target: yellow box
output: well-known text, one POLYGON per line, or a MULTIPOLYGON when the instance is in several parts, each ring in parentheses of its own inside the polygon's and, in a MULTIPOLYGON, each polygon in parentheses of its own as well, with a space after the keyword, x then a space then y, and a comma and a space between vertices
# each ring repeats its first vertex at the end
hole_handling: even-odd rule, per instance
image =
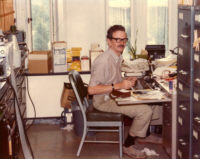
POLYGON ((80 51, 72 51, 72 55, 73 57, 76 56, 80 56, 80 51))

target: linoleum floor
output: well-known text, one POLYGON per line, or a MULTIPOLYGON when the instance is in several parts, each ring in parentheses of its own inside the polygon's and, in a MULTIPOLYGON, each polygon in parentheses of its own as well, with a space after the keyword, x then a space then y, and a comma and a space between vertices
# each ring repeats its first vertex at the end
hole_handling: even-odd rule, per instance
MULTIPOLYGON (((28 135, 34 155, 35 159, 77 159, 76 155, 75 155, 78 148, 79 144, 81 138, 75 135, 75 134, 74 130, 69 131, 61 129, 61 127, 57 124, 51 125, 53 124, 34 124, 28 131, 28 135)), ((88 143, 84 144, 80 155, 80 159, 103 159, 101 158, 110 159, 120 159, 119 154, 119 149, 118 144, 95 144, 88 143)), ((139 147, 142 148, 147 147, 147 148, 155 150, 159 155, 159 157, 153 156, 149 156, 148 159, 169 159, 169 158, 163 149, 161 145, 149 144, 140 144, 139 147)), ((97 137, 100 137, 117 139, 117 134, 113 135, 109 133, 104 133, 106 134, 98 134, 97 137)), ((123 155, 123 159, 130 159, 130 157, 123 155)), ((20 158, 18 159, 23 159, 22 154, 20 158)), ((94 136, 89 137, 94 139, 94 136)), ((124 128, 127 129, 128 131, 128 128, 124 128)))

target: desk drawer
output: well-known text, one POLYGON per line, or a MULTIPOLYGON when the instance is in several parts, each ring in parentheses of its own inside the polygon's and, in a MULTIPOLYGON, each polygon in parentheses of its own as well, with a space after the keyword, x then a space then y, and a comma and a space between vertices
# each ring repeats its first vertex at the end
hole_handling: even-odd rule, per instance
POLYGON ((163 106, 163 122, 171 123, 172 119, 172 110, 171 103, 164 103, 163 106))
POLYGON ((184 81, 189 84, 190 82, 190 57, 189 52, 190 51, 186 52, 188 50, 183 50, 183 51, 182 55, 180 50, 179 53, 179 54, 177 58, 178 58, 177 63, 178 69, 177 73, 178 79, 180 79, 184 81))
POLYGON ((182 105, 186 107, 188 110, 190 107, 190 91, 189 86, 185 84, 185 83, 180 80, 178 80, 177 85, 177 102, 178 106, 182 105))
POLYGON ((193 126, 192 139, 193 156, 192 154, 193 157, 191 158, 196 159, 200 158, 200 129, 196 128, 198 127, 193 126))
POLYGON ((198 128, 200 129, 200 116, 198 116, 194 115, 193 120, 193 125, 198 128))
POLYGON ((199 88, 194 87, 193 96, 193 108, 194 116, 200 116, 200 92, 199 88))
POLYGON ((180 142, 178 143, 177 152, 177 159, 189 159, 189 142, 188 142, 182 141, 184 142, 180 142))
POLYGON ((197 52, 199 53, 195 52, 194 57, 194 83, 195 87, 200 88, 200 73, 199 69, 200 67, 200 56, 199 52, 197 52))

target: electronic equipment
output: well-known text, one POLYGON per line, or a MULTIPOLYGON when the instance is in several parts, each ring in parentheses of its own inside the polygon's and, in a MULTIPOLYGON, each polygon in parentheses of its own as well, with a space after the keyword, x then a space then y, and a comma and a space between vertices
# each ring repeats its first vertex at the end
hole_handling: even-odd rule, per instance
POLYGON ((146 45, 145 50, 147 50, 148 54, 148 57, 150 61, 157 59, 164 58, 165 56, 165 45, 146 45))

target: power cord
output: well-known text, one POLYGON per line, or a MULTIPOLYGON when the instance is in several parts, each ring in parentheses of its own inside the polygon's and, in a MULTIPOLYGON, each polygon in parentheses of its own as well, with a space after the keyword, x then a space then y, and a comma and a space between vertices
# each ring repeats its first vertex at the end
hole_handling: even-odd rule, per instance
POLYGON ((34 157, 32 149, 29 141, 28 138, 26 131, 24 127, 24 126, 21 113, 20 114, 19 100, 17 94, 17 93, 9 78, 7 78, 7 82, 10 86, 14 93, 15 100, 15 104, 17 104, 17 108, 16 106, 15 108, 16 116, 16 118, 18 126, 19 133, 21 140, 21 144, 25 144, 23 149, 23 154, 25 158, 25 159, 27 158, 28 159, 30 157, 33 159, 34 159, 34 157), (23 132, 24 136, 24 140, 23 138, 23 135, 19 132, 23 132), (26 152, 24 152, 24 149, 26 149, 26 152), (22 131, 19 130, 21 127, 22 131), (17 111, 16 108, 19 109, 17 111), (21 121, 21 126, 20 124, 21 121), (28 158, 26 157, 29 156, 28 158), (17 116, 18 115, 20 116, 17 116))
POLYGON ((28 96, 30 100, 33 107, 34 113, 34 118, 32 118, 32 121, 30 125, 26 127, 27 132, 28 130, 33 124, 36 118, 36 109, 33 101, 30 94, 29 87, 29 81, 27 76, 25 76, 26 80, 26 83, 28 96))

